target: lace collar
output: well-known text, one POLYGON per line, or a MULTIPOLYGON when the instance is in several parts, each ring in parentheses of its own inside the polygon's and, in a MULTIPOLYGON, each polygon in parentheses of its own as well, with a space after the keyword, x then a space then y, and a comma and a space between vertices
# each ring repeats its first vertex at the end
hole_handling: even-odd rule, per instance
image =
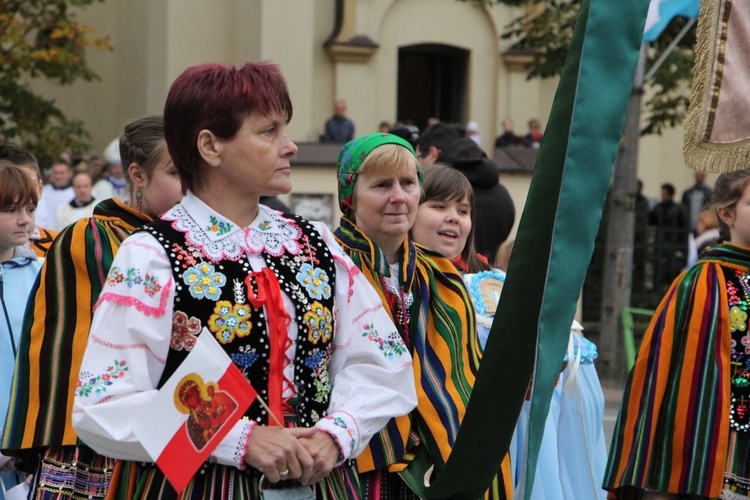
POLYGON ((185 234, 186 240, 189 244, 201 250, 205 257, 214 262, 226 259, 236 261, 240 259, 244 251, 253 254, 268 253, 277 257, 286 252, 295 255, 301 250, 298 241, 302 235, 301 229, 291 220, 284 218, 281 213, 259 204, 259 213, 255 219, 247 228, 243 228, 216 212, 191 192, 189 190, 182 201, 168 212, 162 216, 163 220, 171 222, 174 229, 185 234))

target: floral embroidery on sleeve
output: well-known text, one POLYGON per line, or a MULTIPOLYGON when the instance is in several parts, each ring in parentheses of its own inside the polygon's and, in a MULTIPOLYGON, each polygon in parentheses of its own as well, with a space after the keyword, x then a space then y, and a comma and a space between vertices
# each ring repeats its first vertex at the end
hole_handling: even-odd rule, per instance
POLYGON ((332 315, 330 310, 317 301, 314 301, 311 306, 311 310, 305 313, 302 320, 308 329, 308 340, 316 345, 319 341, 327 342, 330 338, 333 330, 332 325, 332 315))
POLYGON ((189 286, 189 290, 192 296, 197 299, 203 299, 218 300, 220 295, 221 289, 226 283, 226 277, 222 272, 217 272, 212 264, 204 262, 188 268, 183 274, 182 278, 185 284, 189 286))
POLYGON ((107 278, 107 285, 114 285, 124 283, 128 288, 132 288, 137 285, 142 285, 146 294, 152 297, 162 289, 162 288, 157 278, 147 273, 142 277, 138 269, 131 267, 123 272, 118 266, 114 266, 110 271, 107 278))
POLYGON ((326 416, 325 419, 331 421, 335 425, 340 428, 345 430, 347 435, 349 439, 349 454, 353 453, 356 448, 356 440, 352 431, 347 425, 343 418, 336 416, 326 416))
POLYGON ((377 344, 379 348, 390 361, 396 356, 400 356, 407 353, 407 349, 397 332, 392 333, 385 339, 382 338, 375 329, 373 324, 365 324, 362 336, 377 344))
POLYGON ((96 376, 89 372, 81 372, 78 379, 76 389, 76 395, 80 397, 86 397, 90 396, 92 392, 97 396, 102 396, 106 391, 108 386, 112 385, 114 381, 125 376, 125 372, 129 370, 125 360, 115 360, 113 365, 109 366, 104 373, 96 376))
POLYGON ((159 317, 165 313, 167 302, 170 296, 173 284, 171 277, 165 278, 166 282, 160 282, 159 277, 149 273, 142 275, 137 268, 130 267, 125 270, 117 266, 113 266, 110 270, 101 293, 94 307, 95 311, 103 301, 135 308, 144 314, 159 317))

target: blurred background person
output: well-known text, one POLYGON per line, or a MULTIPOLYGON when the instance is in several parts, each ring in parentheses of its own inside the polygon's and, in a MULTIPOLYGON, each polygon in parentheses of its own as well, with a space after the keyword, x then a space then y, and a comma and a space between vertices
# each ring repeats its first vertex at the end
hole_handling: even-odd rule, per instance
POLYGON ((417 154, 419 163, 421 167, 432 165, 436 163, 443 149, 452 142, 463 137, 462 131, 454 125, 443 123, 436 123, 425 129, 419 136, 415 150, 417 154))
POLYGON ((521 142, 521 138, 515 134, 513 121, 509 118, 505 118, 501 124, 503 131, 503 133, 496 138, 495 144, 495 148, 506 148, 519 145, 521 142))
POLYGON ((688 238, 689 229, 687 211, 683 205, 674 201, 675 187, 670 183, 664 183, 661 187, 661 201, 652 208, 649 214, 649 224, 655 227, 654 243, 655 271, 656 288, 661 292, 665 291, 674 278, 683 270, 687 262, 688 238))
POLYGON ((683 192, 681 202, 687 211, 689 222, 689 227, 693 234, 697 234, 697 227, 699 216, 709 202, 711 197, 712 189, 705 184, 706 173, 701 171, 695 171, 694 176, 695 184, 683 192))
POLYGON ((696 230, 696 235, 689 234, 688 266, 692 266, 696 262, 698 257, 702 251, 719 243, 720 236, 718 219, 714 211, 709 209, 705 209, 699 214, 696 230))
POLYGON ((482 146, 482 136, 479 127, 478 123, 475 121, 470 121, 466 126, 465 131, 465 135, 472 140, 481 148, 482 146))
POLYGON ((540 145, 543 138, 543 133, 542 129, 541 124, 538 119, 531 119, 528 123, 528 130, 527 134, 523 138, 523 146, 527 148, 531 148, 538 149, 540 145))
POLYGON ((44 185, 43 192, 36 211, 36 221, 39 226, 46 228, 57 229, 57 213, 60 206, 67 204, 76 196, 71 183, 73 172, 71 164, 61 160, 54 163, 50 170, 50 182, 44 185))
POLYGON ((61 205, 58 209, 56 224, 56 229, 61 230, 70 224, 80 219, 90 217, 93 213, 97 200, 92 196, 93 180, 92 176, 88 170, 82 170, 74 173, 72 180, 72 184, 74 192, 74 197, 69 203, 61 205))
POLYGON ((115 139, 105 148, 103 157, 105 162, 102 172, 102 177, 96 180, 93 189, 93 196, 98 200, 104 200, 114 197, 119 199, 124 202, 128 203, 129 189, 124 167, 122 163, 119 145, 119 139, 115 139))
POLYGON ((354 123, 350 119, 346 117, 347 103, 342 99, 338 99, 334 105, 334 115, 327 120, 325 124, 322 142, 329 143, 345 143, 349 141, 354 137, 355 129, 354 123))
POLYGON ((387 132, 391 134, 395 135, 404 139, 412 145, 412 147, 416 147, 417 141, 418 143, 420 133, 418 128, 414 125, 408 124, 401 124, 399 123, 390 128, 387 132))

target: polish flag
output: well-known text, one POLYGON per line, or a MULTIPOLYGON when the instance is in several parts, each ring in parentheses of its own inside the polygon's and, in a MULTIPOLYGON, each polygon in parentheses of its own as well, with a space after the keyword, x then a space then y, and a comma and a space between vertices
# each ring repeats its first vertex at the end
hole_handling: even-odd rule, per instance
POLYGON ((211 332, 204 328, 191 352, 170 378, 159 390, 156 396, 140 414, 133 431, 146 450, 177 492, 181 493, 204 462, 225 436, 241 418, 258 395, 216 340, 211 332))

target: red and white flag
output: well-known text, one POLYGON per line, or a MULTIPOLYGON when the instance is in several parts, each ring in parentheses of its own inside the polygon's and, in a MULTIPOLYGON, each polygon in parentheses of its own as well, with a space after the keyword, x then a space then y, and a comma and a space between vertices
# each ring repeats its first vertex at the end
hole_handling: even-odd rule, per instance
POLYGON ((209 455, 244 414, 258 395, 216 340, 210 331, 204 328, 191 352, 138 417, 134 430, 135 435, 178 493, 181 493, 209 455))

